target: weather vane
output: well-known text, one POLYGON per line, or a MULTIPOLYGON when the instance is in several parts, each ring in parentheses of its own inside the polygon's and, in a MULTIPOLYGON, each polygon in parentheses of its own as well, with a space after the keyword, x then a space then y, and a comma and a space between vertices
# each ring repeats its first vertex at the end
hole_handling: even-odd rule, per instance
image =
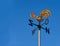
MULTIPOLYGON (((40 38, 41 31, 40 33, 41 29, 45 29, 43 30, 47 31, 45 32, 49 34, 50 32, 49 28, 45 27, 43 27, 43 25, 47 25, 49 22, 48 16, 49 17, 51 12, 49 11, 51 10, 46 10, 48 9, 44 10, 40 13, 40 16, 35 16, 35 13, 33 11, 30 16, 32 19, 36 19, 38 22, 38 24, 33 23, 33 20, 29 19, 29 23, 30 21, 29 25, 32 26, 34 25, 37 26, 38 30, 38 46, 41 46, 40 41, 41 36, 40 38), (42 22, 43 22, 43 23, 42 24, 42 22)), ((32 35, 34 35, 34 34, 36 30, 37 29, 33 29, 32 31, 32 35)))

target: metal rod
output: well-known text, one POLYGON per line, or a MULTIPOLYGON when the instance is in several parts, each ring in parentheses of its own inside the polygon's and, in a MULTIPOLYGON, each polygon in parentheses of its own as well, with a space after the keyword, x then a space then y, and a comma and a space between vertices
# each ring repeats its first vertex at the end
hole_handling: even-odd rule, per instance
POLYGON ((38 30, 38 46, 41 46, 40 41, 41 41, 40 38, 41 34, 40 36, 40 30, 38 30))

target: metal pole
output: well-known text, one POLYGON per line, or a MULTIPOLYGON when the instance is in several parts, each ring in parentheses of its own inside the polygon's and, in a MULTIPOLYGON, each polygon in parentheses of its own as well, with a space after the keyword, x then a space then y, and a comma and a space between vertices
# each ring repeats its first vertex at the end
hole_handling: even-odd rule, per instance
POLYGON ((40 41, 41 41, 40 38, 40 30, 38 30, 38 46, 41 46, 40 41))

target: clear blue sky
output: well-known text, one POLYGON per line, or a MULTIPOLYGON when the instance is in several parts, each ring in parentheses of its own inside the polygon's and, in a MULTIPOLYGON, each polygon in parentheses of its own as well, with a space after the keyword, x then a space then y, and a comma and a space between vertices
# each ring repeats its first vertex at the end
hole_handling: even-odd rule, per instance
POLYGON ((34 36, 32 36, 31 31, 34 27, 31 27, 27 24, 29 23, 28 20, 30 17, 29 18, 30 13, 34 11, 35 13, 36 11, 36 15, 40 15, 39 14, 42 10, 47 9, 51 10, 51 16, 49 17, 49 21, 50 20, 48 25, 47 25, 50 29, 51 33, 49 35, 47 34, 46 33, 43 29, 41 32, 41 46, 60 46, 60 0, 0 0, 0 46, 37 46, 37 31, 34 36))

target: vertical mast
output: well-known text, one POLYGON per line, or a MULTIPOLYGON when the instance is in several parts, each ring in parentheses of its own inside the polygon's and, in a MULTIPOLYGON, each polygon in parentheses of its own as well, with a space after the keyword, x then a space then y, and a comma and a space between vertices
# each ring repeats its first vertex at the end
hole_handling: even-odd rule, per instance
POLYGON ((38 30, 38 46, 40 46, 40 40, 41 42, 40 37, 40 30, 38 30))
POLYGON ((40 41, 41 41, 40 38, 41 34, 40 36, 40 22, 39 20, 38 31, 38 46, 41 46, 40 41))

